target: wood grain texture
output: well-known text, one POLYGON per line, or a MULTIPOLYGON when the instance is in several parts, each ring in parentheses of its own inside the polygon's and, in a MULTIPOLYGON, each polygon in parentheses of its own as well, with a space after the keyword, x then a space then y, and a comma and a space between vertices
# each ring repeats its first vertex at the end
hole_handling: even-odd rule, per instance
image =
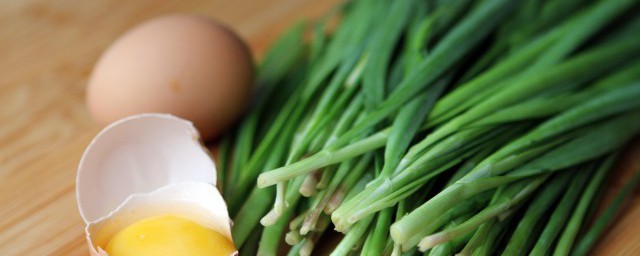
MULTIPOLYGON (((4 1, 0 6, 0 255, 87 255, 82 222, 76 209, 75 194, 75 170, 83 150, 99 129, 91 120, 84 106, 85 83, 93 65, 103 50, 116 38, 131 26, 155 16, 168 13, 196 13, 216 17, 237 30, 249 43, 252 50, 259 56, 273 39, 295 21, 320 16, 340 0, 257 0, 213 1, 208 0, 172 1, 138 0, 130 1, 118 0, 108 1, 104 0, 86 1, 65 0, 53 1, 35 0, 19 1, 4 1)), ((597 255, 640 255, 640 198, 634 197, 627 209, 597 247, 597 255)), ((629 171, 638 167, 640 147, 636 146, 626 156, 619 168, 620 172, 610 184, 611 192, 619 187, 629 171)))
POLYGON ((251 49, 259 55, 287 26, 300 19, 316 17, 330 9, 338 1, 286 0, 256 1, 246 0, 224 1, 157 1, 153 0, 115 1, 77 1, 73 0, 53 1, 35 0, 31 1, 4 1, 0 6, 0 255, 87 255, 88 251, 84 240, 83 223, 76 208, 75 195, 75 170, 83 150, 99 129, 89 117, 84 105, 85 83, 93 65, 101 53, 110 43, 131 26, 155 16, 168 13, 196 13, 216 17, 237 30, 249 42, 251 49))

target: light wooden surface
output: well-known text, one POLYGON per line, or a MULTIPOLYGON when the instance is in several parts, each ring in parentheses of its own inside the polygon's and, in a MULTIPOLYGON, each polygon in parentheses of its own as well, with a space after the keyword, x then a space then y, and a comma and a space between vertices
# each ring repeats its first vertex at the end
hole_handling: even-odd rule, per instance
MULTIPOLYGON (((84 107, 85 82, 100 53, 119 35, 129 27, 156 15, 175 12, 204 14, 215 17, 231 25, 248 41, 253 51, 259 55, 278 34, 297 19, 317 17, 332 7, 338 0, 248 0, 218 1, 202 0, 194 1, 116 0, 112 1, 100 0, 85 1, 63 0, 50 1, 40 0, 7 0, 0 3, 0 255, 87 255, 82 223, 75 205, 75 170, 82 152, 99 128, 93 124, 84 107)), ((598 246, 598 255, 640 255, 640 199, 634 197, 629 208, 598 246)), ((622 171, 637 167, 640 150, 636 146, 622 163, 622 171)), ((612 182, 611 187, 619 187, 623 176, 617 176, 612 182)))

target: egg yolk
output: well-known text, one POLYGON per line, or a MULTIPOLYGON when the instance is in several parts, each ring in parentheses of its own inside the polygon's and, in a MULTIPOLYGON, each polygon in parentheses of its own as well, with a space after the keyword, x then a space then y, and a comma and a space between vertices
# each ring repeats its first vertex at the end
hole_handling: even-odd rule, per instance
POLYGON ((121 230, 112 237, 106 248, 106 252, 111 256, 160 256, 164 255, 217 256, 217 255, 224 256, 232 255, 236 250, 232 242, 221 234, 211 229, 207 228, 187 219, 171 215, 162 215, 164 216, 153 217, 141 220, 121 230))

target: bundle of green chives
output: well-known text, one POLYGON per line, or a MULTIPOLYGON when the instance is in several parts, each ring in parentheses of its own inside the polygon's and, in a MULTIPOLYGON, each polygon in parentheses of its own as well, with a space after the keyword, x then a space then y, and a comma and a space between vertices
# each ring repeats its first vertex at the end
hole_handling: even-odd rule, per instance
MULTIPOLYGON (((640 48, 636 36, 640 31, 639 2, 632 0, 522 0, 439 0, 373 1, 355 0, 346 3, 312 26, 311 41, 303 40, 307 24, 296 25, 275 44, 260 65, 254 106, 237 128, 222 139, 220 167, 224 193, 234 220, 233 237, 242 254, 275 255, 312 255, 318 244, 331 244, 331 255, 452 255, 508 255, 585 254, 611 218, 610 212, 588 232, 584 233, 588 215, 620 148, 640 131, 640 48), (342 21, 333 31, 328 31, 326 22, 338 18, 342 21)), ((621 195, 627 195, 639 178, 635 178, 621 195)))

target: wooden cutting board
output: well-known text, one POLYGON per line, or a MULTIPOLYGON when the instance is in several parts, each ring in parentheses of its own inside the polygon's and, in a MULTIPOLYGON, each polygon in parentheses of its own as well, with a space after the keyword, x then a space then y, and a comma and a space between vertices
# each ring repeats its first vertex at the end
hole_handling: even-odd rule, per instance
MULTIPOLYGON (((76 209, 75 194, 75 170, 82 152, 99 128, 93 124, 84 107, 85 83, 94 63, 105 48, 129 27, 157 15, 169 13, 198 13, 218 18, 236 29, 249 43, 253 51, 259 56, 273 39, 294 21, 320 16, 340 0, 241 0, 227 1, 193 0, 189 1, 121 0, 99 0, 87 1, 65 0, 50 1, 40 0, 4 1, 0 6, 0 255, 87 255, 82 222, 76 209)), ((634 197, 629 207, 599 245, 598 255, 640 255, 640 198, 634 197)), ((640 146, 636 146, 634 150, 630 150, 619 169, 621 174, 639 166, 640 146)), ((619 187, 625 175, 617 175, 610 183, 612 191, 619 187)))

